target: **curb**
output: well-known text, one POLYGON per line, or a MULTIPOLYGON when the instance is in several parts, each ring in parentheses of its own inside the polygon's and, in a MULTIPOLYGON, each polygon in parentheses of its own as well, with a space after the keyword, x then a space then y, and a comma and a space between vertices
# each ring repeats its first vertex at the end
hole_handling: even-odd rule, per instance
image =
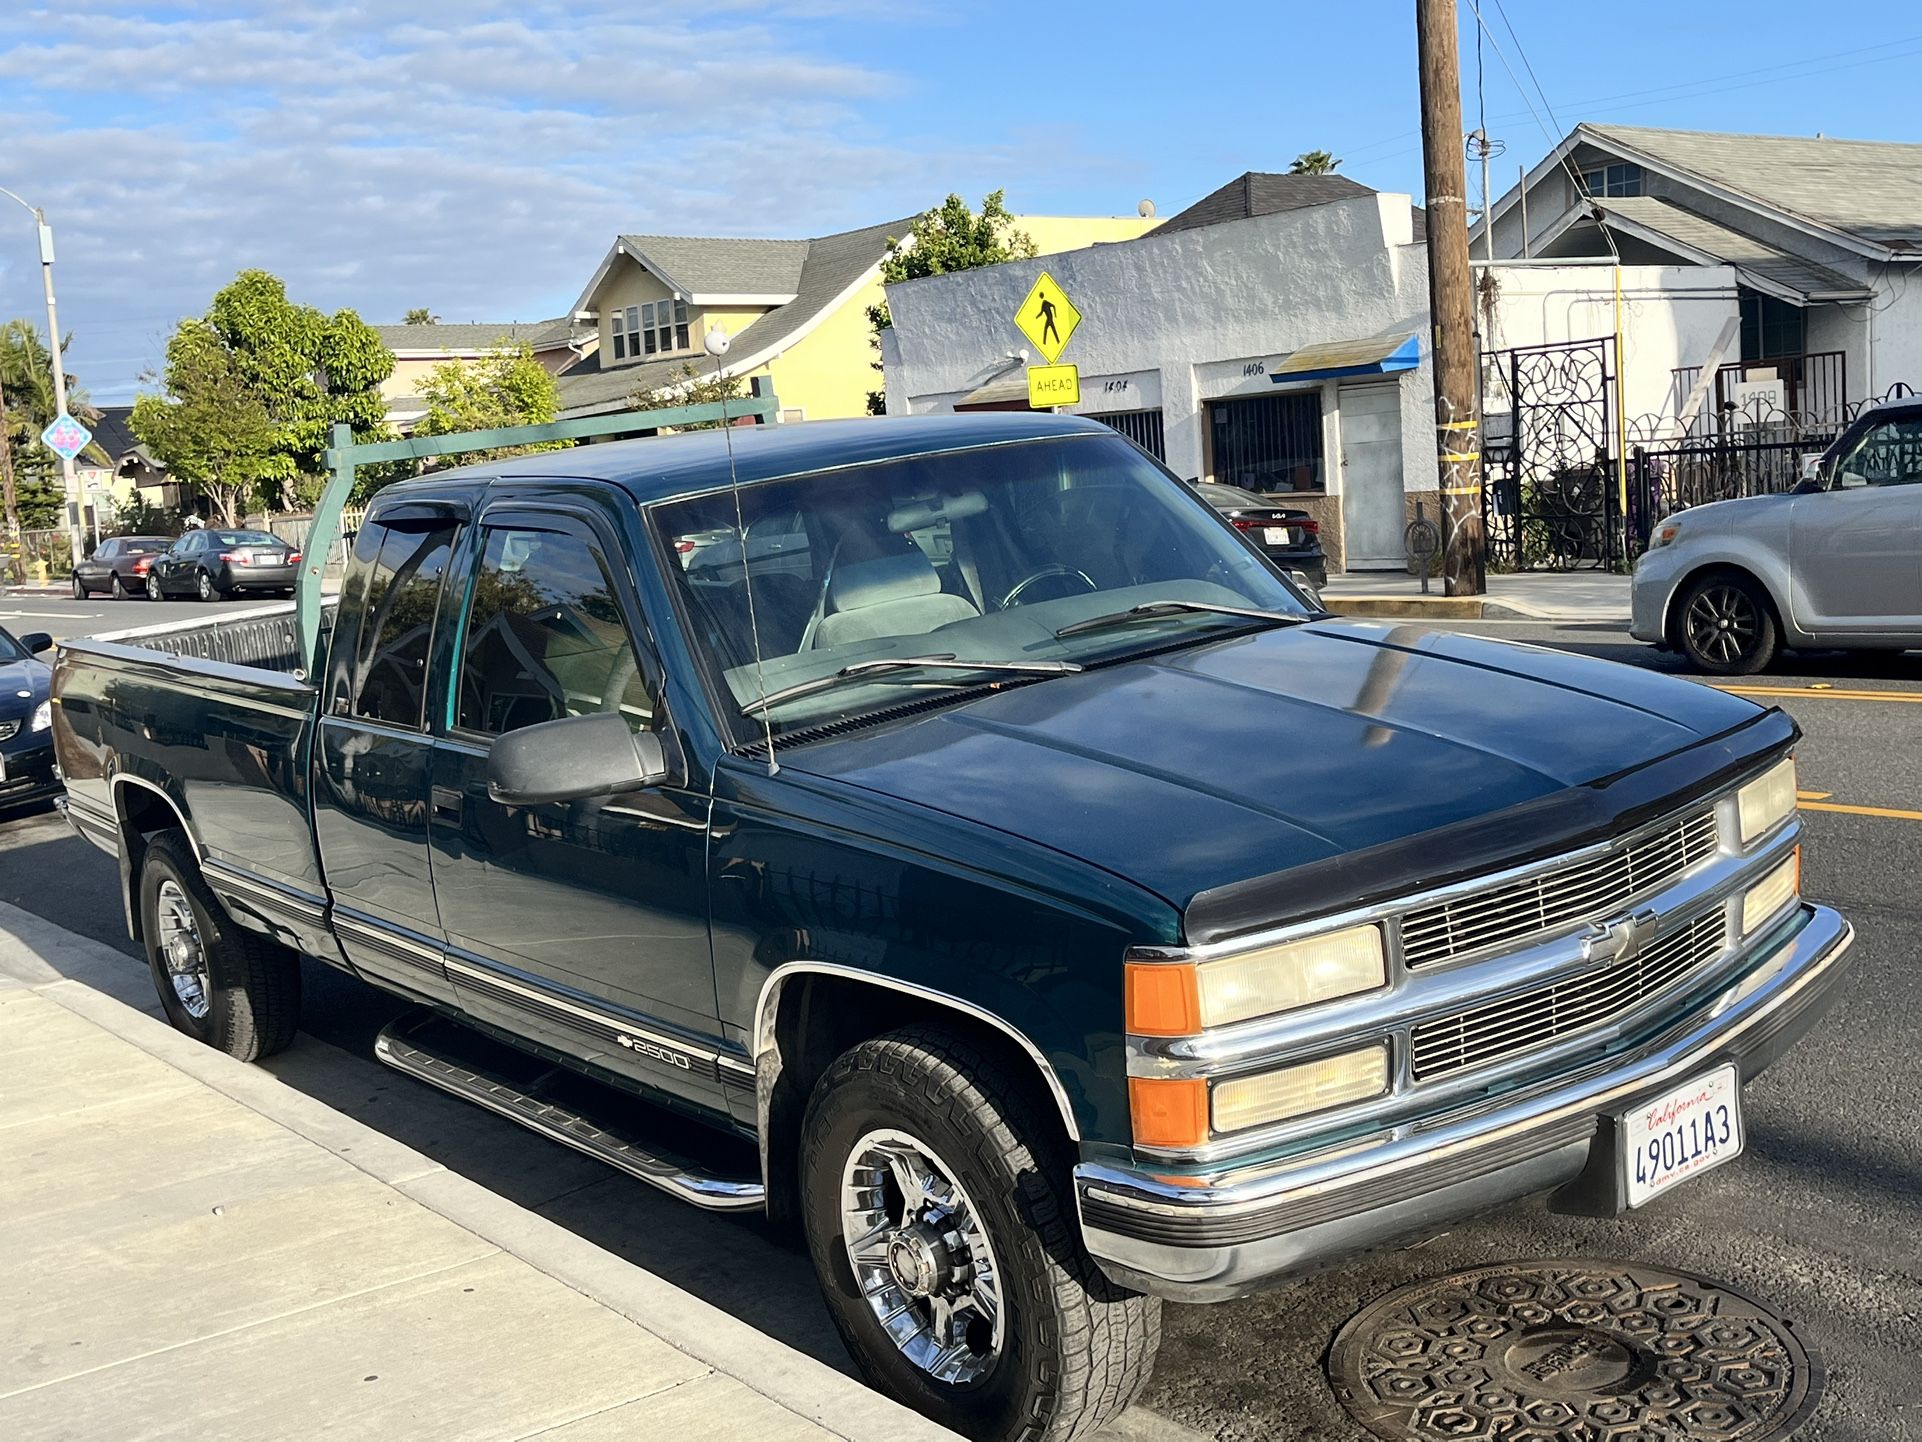
POLYGON ((957 1435, 739 1319, 281 1081, 271 1071, 234 1060, 186 1037, 132 998, 144 995, 158 1009, 138 964, 113 949, 6 903, 0 903, 0 982, 29 985, 57 1004, 305 1139, 439 1215, 510 1253, 681 1351, 849 1442, 956 1442, 957 1435))
POLYGON ((1420 618, 1440 620, 1472 620, 1485 618, 1487 603, 1484 597, 1407 596, 1329 595, 1323 594, 1322 606, 1333 614, 1366 618, 1420 618))

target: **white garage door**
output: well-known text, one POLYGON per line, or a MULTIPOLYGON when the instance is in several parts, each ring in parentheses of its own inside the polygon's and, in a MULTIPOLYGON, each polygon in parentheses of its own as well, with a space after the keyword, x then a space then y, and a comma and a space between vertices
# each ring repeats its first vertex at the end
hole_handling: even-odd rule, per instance
POLYGON ((1399 383, 1342 387, 1338 393, 1342 450, 1342 512, 1346 566, 1350 570, 1398 568, 1405 564, 1402 537, 1405 524, 1399 383))

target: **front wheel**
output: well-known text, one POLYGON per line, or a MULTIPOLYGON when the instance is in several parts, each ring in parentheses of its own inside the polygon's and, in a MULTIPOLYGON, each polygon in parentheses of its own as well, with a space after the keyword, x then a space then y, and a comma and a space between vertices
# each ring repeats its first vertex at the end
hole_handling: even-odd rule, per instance
POLYGON ((1771 604, 1759 585, 1747 576, 1726 573, 1707 576, 1690 587, 1679 607, 1677 630, 1681 649, 1699 669, 1717 675, 1746 675, 1761 671, 1773 661, 1779 649, 1779 634, 1771 604))
POLYGON ((145 593, 148 600, 154 602, 159 602, 165 600, 165 595, 156 572, 149 571, 145 593))
POLYGON ((802 1140, 804 1219, 812 1260, 842 1340, 871 1383, 948 1428, 978 1439, 1067 1442, 1104 1425, 1134 1400, 1147 1381, 1160 1337, 1160 1303, 1109 1283, 1081 1244, 1070 1193, 1072 1157, 1055 1119, 1008 1078, 1008 1069, 958 1032, 917 1026, 863 1042, 836 1060, 810 1099, 802 1140))
POLYGON ((278 1052, 291 1043, 297 1029, 301 994, 299 961, 293 952, 232 922, 206 885, 183 833, 171 831, 154 836, 148 843, 142 865, 140 893, 142 932, 151 972, 168 1020, 180 1031, 241 1060, 251 1061, 278 1052))

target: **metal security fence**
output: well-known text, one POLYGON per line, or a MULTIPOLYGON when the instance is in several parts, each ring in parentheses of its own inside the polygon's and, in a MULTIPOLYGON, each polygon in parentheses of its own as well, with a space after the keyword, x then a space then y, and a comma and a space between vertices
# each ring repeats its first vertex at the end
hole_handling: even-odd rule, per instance
POLYGON ((1164 415, 1162 408, 1151 408, 1125 411, 1085 413, 1085 418, 1102 422, 1121 433, 1154 458, 1166 462, 1164 415))
POLYGON ((1613 568, 1623 559, 1614 397, 1615 350, 1612 337, 1483 353, 1484 524, 1490 564, 1501 570, 1613 568))

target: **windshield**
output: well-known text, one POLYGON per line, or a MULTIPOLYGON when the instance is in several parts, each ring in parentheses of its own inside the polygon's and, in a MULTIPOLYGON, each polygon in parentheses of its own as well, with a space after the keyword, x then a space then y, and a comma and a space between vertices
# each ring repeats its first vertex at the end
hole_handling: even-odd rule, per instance
POLYGON ((1288 620, 1312 614, 1299 595, 1194 494, 1120 437, 1071 436, 927 456, 759 483, 739 490, 752 588, 751 623, 732 493, 726 490, 652 506, 648 516, 669 553, 695 650, 740 740, 759 734, 759 709, 748 723, 733 714, 766 696, 800 687, 802 692, 765 709, 775 732, 820 725, 948 689, 1009 682, 1021 676, 949 665, 868 670, 821 689, 802 686, 871 660, 941 657, 1006 665, 1106 660, 1182 638, 1219 635, 1274 624, 1273 619, 1191 609, 1118 617, 1132 608, 1175 601, 1279 613, 1288 620), (756 666, 753 630, 758 629, 761 664, 756 666))

